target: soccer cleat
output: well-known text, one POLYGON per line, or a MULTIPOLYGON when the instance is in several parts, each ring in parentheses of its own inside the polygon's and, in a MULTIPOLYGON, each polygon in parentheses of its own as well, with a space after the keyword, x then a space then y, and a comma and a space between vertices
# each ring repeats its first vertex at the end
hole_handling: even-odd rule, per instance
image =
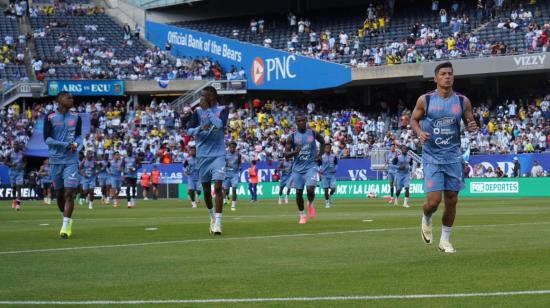
POLYGON ((423 220, 422 219, 421 226, 421 236, 425 244, 432 244, 432 226, 431 222, 428 224, 424 224, 423 220))
POLYGON ((15 210, 18 211, 22 210, 21 209, 21 208, 20 204, 16 204, 15 210))
POLYGON ((142 200, 146 201, 150 200, 146 197, 142 200))
POLYGON ((91 203, 90 202, 88 206, 89 210, 92 210, 93 208, 93 204, 91 203))
POLYGON ((285 199, 285 204, 288 205, 289 204, 288 197, 288 195, 285 199))
POLYGON ((326 200, 325 204, 325 208, 331 208, 331 204, 330 200, 326 200))
POLYGON ((196 202, 192 202, 192 208, 197 208, 197 206, 196 202))
POLYGON ((313 219, 316 215, 316 213, 315 209, 313 205, 309 205, 308 208, 308 214, 310 219, 313 219))
POLYGON ((393 197, 389 197, 388 202, 388 204, 392 204, 393 203, 395 198, 393 197))
POLYGON ((231 210, 232 211, 236 211, 236 207, 233 207, 232 205, 231 210))
POLYGON ((440 241, 439 246, 438 245, 439 250, 445 253, 456 253, 456 251, 450 242, 446 241, 440 241))
POLYGON ((278 205, 281 205, 282 204, 282 200, 279 196, 278 201, 278 205))
POLYGON ((221 224, 219 224, 215 223, 213 229, 213 234, 216 235, 221 235, 222 233, 221 224))
POLYGON ((73 219, 71 219, 68 226, 67 231, 68 238, 69 237, 73 236, 72 235, 72 231, 73 219))
POLYGON ((69 237, 68 234, 67 228, 63 228, 63 226, 60 231, 60 238, 63 239, 67 239, 69 237))
POLYGON ((306 224, 307 222, 307 218, 304 214, 304 216, 300 216, 299 224, 306 224))
POLYGON ((83 198, 79 198, 79 205, 83 205, 84 198, 83 200, 83 198))
POLYGON ((15 209, 16 207, 16 202, 14 199, 12 202, 12 209, 15 209))
POLYGON ((405 208, 410 208, 410 205, 408 203, 404 203, 403 206, 405 208))

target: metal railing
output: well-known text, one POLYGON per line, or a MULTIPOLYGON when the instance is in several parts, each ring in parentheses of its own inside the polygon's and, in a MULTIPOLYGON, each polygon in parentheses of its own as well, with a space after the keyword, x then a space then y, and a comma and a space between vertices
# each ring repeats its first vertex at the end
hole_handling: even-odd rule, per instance
POLYGON ((195 89, 176 99, 172 103, 175 109, 180 110, 187 106, 191 107, 195 107, 200 101, 201 94, 202 90, 208 86, 214 87, 217 91, 219 95, 228 95, 247 94, 247 84, 246 80, 214 80, 203 84, 195 89))
POLYGON ((2 101, 0 105, 0 108, 4 108, 14 102, 18 99, 24 97, 28 98, 33 97, 37 98, 43 96, 46 89, 44 84, 40 82, 31 82, 25 81, 23 82, 19 82, 13 85, 9 88, 4 90, 2 94, 2 101))
MULTIPOLYGON (((371 170, 376 171, 387 171, 387 158, 389 154, 389 150, 372 150, 371 153, 371 170)), ((415 162, 421 164, 422 162, 422 157, 412 151, 408 151, 407 156, 411 157, 415 162)), ((396 149, 397 153, 401 154, 401 149, 396 149)))

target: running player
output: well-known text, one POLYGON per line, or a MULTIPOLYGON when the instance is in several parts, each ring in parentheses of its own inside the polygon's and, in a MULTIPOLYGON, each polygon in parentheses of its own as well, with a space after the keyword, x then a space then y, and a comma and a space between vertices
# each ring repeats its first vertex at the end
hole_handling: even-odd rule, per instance
POLYGON ((184 172, 187 177, 187 184, 188 194, 191 200, 192 208, 197 208, 197 202, 200 197, 201 191, 202 190, 199 175, 196 156, 196 148, 193 146, 189 148, 189 156, 185 159, 183 164, 184 168, 184 172))
POLYGON ((126 184, 126 195, 128 204, 128 208, 133 208, 135 205, 135 199, 137 196, 137 171, 140 167, 140 161, 138 157, 133 153, 133 148, 130 143, 127 147, 127 154, 124 160, 124 176, 126 184))
POLYGON ((236 210, 237 200, 237 191, 242 162, 241 155, 236 151, 237 143, 232 140, 229 144, 229 151, 226 155, 226 172, 225 179, 223 185, 225 196, 229 199, 231 195, 231 210, 234 211, 236 210))
POLYGON ((395 144, 390 145, 390 151, 389 151, 386 163, 387 167, 388 180, 390 187, 390 196, 388 197, 384 197, 389 199, 388 202, 391 205, 394 201, 394 192, 395 184, 396 170, 396 166, 392 163, 394 158, 398 156, 397 155, 395 144))
POLYGON ((97 164, 98 176, 97 175, 99 186, 101 187, 102 199, 102 203, 105 204, 109 204, 109 197, 110 187, 108 169, 109 162, 108 158, 108 154, 104 154, 102 158, 97 164))
POLYGON ((124 169, 124 161, 122 160, 118 151, 115 151, 113 159, 109 163, 109 169, 111 192, 111 197, 114 201, 114 208, 118 208, 119 203, 118 202, 118 197, 121 187, 122 177, 122 173, 124 169))
POLYGON ((445 208, 442 220, 442 232, 438 248, 445 253, 454 253, 455 250, 449 240, 456 213, 456 207, 459 191, 464 187, 460 133, 461 119, 465 122, 468 131, 473 132, 478 129, 472 113, 472 105, 469 99, 453 91, 454 77, 452 63, 446 62, 436 66, 434 80, 437 85, 436 90, 419 97, 412 115, 411 124, 416 134, 424 144, 422 157, 423 161, 425 178, 425 190, 427 194, 427 201, 424 205, 421 227, 421 234, 423 241, 427 244, 432 244, 432 217, 442 200, 442 193, 444 198, 445 208), (422 126, 419 124, 422 119, 422 126))
POLYGON ((294 157, 294 161, 292 169, 292 173, 290 179, 290 187, 296 189, 296 200, 300 215, 299 224, 307 224, 307 218, 305 212, 303 193, 304 187, 306 185, 308 202, 308 214, 310 219, 315 218, 315 209, 313 203, 315 196, 315 188, 317 184, 318 162, 320 159, 319 151, 317 149, 316 141, 318 141, 324 150, 324 140, 321 136, 311 129, 307 129, 307 118, 305 114, 296 115, 297 131, 291 134, 285 146, 285 157, 294 157))
POLYGON ((336 171, 338 163, 338 159, 335 155, 331 153, 331 144, 325 144, 324 149, 324 153, 321 158, 321 164, 320 173, 325 196, 326 209, 332 207, 332 196, 336 191, 336 171))
POLYGON ((60 237, 66 239, 72 235, 72 227, 73 221, 71 217, 73 215, 75 194, 79 184, 79 173, 78 148, 82 141, 82 121, 80 116, 76 113, 70 111, 73 106, 73 98, 71 94, 67 92, 60 92, 56 98, 58 105, 58 110, 47 115, 44 123, 43 134, 44 140, 48 147, 51 169, 52 183, 57 195, 57 203, 60 210, 63 214, 63 223, 60 232, 60 237))
POLYGON ((225 178, 225 158, 226 152, 224 138, 224 134, 228 116, 228 112, 226 108, 218 105, 216 88, 209 86, 203 89, 199 106, 194 113, 188 131, 189 135, 195 136, 197 143, 197 151, 199 172, 200 180, 203 186, 204 194, 204 200, 209 211, 211 219, 210 224, 210 233, 217 235, 222 235, 222 226, 223 196, 222 183, 225 178), (214 181, 216 207, 214 213, 211 191, 211 182, 214 181))
POLYGON ((41 180, 44 196, 44 203, 49 205, 50 204, 51 204, 52 193, 51 186, 52 182, 51 177, 51 168, 49 164, 49 160, 47 158, 39 169, 39 173, 41 180))
POLYGON ((150 188, 151 180, 151 175, 146 171, 148 170, 144 169, 142 174, 140 178, 141 182, 143 198, 144 201, 150 200, 148 198, 148 193, 150 188))
POLYGON ((95 185, 96 175, 96 162, 93 156, 92 150, 88 150, 86 153, 86 157, 81 161, 80 166, 80 172, 83 179, 82 184, 82 193, 81 197, 84 197, 88 203, 88 207, 91 211, 93 208, 93 202, 95 185))
POLYGON ((21 207, 21 188, 24 183, 24 177, 26 158, 23 153, 20 142, 14 142, 14 148, 8 156, 7 164, 10 169, 9 170, 10 181, 12 186, 13 201, 12 202, 12 208, 16 210, 16 211, 20 211, 21 207))
POLYGON ((161 178, 161 174, 156 165, 155 164, 151 173, 153 189, 153 199, 156 200, 158 199, 159 195, 159 186, 161 178))
POLYGON ((408 151, 408 147, 405 145, 401 145, 401 154, 394 158, 392 162, 396 169, 396 175, 395 179, 396 189, 396 196, 393 204, 398 205, 398 200, 402 189, 405 188, 405 195, 403 207, 409 208, 409 198, 410 194, 409 190, 410 184, 410 173, 413 162, 411 157, 407 155, 408 151))
POLYGON ((281 174, 279 186, 279 193, 278 204, 281 205, 282 203, 282 197, 285 186, 286 188, 285 204, 288 204, 288 198, 290 193, 289 180, 290 174, 291 176, 293 162, 292 159, 287 157, 280 160, 279 164, 277 168, 281 174))

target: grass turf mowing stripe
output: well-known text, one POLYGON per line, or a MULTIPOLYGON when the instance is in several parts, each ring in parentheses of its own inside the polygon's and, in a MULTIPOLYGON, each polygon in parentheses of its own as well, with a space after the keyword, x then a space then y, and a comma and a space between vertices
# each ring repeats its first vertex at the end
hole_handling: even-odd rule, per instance
MULTIPOLYGON (((170 241, 146 242, 142 243, 122 244, 88 246, 72 247, 54 248, 27 250, 11 251, 0 251, 0 255, 5 255, 31 253, 57 252, 62 251, 68 251, 92 249, 113 248, 135 247, 156 245, 177 244, 185 244, 199 242, 219 241, 222 240, 226 241, 237 240, 249 240, 281 238, 316 236, 345 234, 377 232, 398 231, 420 229, 417 227, 405 227, 401 228, 364 229, 360 230, 338 231, 330 232, 308 233, 288 234, 261 236, 237 237, 233 238, 229 237, 202 239, 197 239, 170 241)), ((475 225, 456 226, 456 228, 496 227, 507 226, 535 225, 544 224, 550 224, 550 222, 532 222, 528 223, 497 224, 475 225)))
POLYGON ((0 305, 129 305, 152 304, 171 304, 194 303, 235 303, 258 302, 282 302, 305 301, 342 301, 365 300, 382 300, 405 299, 423 299, 446 298, 488 297, 499 297, 525 295, 541 295, 550 294, 550 290, 531 290, 529 291, 509 291, 476 293, 461 293, 439 294, 383 295, 359 296, 338 296, 316 297, 298 297, 264 298, 237 298, 215 299, 202 299, 158 300, 122 300, 118 301, 114 300, 80 301, 0 301, 0 305))

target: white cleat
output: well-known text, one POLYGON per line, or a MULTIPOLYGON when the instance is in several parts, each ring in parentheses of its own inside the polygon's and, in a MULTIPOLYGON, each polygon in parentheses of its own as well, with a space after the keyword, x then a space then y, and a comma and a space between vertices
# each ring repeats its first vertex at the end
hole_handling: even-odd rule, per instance
POLYGON ((212 234, 213 236, 214 232, 215 220, 214 218, 211 218, 210 223, 210 234, 212 234))
POLYGON ((88 206, 89 211, 90 210, 93 210, 93 204, 90 203, 88 206))
POLYGON ((404 203, 403 206, 405 208, 410 208, 410 205, 406 203, 404 203))
POLYGON ((424 224, 422 220, 421 225, 421 236, 425 244, 432 244, 432 225, 431 223, 427 224, 424 224))
POLYGON ((456 253, 456 251, 450 242, 446 241, 440 241, 439 246, 438 245, 439 250, 445 253, 456 253))
POLYGON ((222 233, 221 224, 216 224, 216 223, 214 224, 213 233, 215 235, 221 235, 222 233))
POLYGON ((231 211, 236 211, 237 210, 236 207, 231 207, 231 211))

